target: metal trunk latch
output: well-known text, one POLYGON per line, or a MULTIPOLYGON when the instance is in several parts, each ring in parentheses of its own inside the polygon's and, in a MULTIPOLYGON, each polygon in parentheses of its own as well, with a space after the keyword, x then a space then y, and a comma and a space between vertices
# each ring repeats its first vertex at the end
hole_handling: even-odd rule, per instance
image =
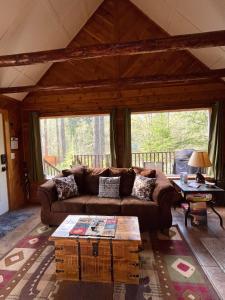
POLYGON ((92 243, 92 255, 95 257, 99 256, 98 255, 98 244, 99 243, 96 242, 92 243))

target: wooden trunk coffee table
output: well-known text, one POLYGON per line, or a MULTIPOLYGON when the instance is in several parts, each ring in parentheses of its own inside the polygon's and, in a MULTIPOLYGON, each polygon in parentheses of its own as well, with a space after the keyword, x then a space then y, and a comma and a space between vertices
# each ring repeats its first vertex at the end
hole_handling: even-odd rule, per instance
POLYGON ((139 251, 141 244, 141 239, 139 227, 138 218, 129 216, 117 216, 117 227, 115 237, 111 238, 107 237, 73 236, 68 234, 80 218, 85 216, 75 215, 69 215, 50 237, 50 241, 54 241, 55 247, 56 275, 59 280, 89 281, 96 282, 119 282, 133 284, 139 284, 139 251))

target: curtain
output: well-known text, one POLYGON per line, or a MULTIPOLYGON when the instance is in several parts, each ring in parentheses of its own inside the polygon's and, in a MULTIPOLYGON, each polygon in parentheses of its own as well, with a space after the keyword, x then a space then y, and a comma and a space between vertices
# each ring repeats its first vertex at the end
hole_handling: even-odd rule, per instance
POLYGON ((33 182, 40 182, 44 180, 44 175, 43 170, 42 159, 41 146, 40 129, 39 116, 37 112, 33 112, 30 114, 29 123, 29 138, 30 158, 30 180, 33 182))
POLYGON ((213 175, 216 180, 218 186, 225 187, 225 129, 224 114, 225 110, 224 109, 224 105, 222 101, 215 103, 212 108, 211 118, 210 122, 209 145, 208 149, 209 155, 209 157, 212 163, 211 174, 209 175, 213 175))
POLYGON ((113 167, 117 167, 117 159, 116 142, 117 129, 116 124, 116 109, 113 109, 111 113, 110 114, 110 143, 111 161, 111 166, 113 167))
POLYGON ((124 145, 123 162, 123 167, 131 167, 132 163, 131 145, 131 113, 129 109, 125 109, 124 112, 124 145))

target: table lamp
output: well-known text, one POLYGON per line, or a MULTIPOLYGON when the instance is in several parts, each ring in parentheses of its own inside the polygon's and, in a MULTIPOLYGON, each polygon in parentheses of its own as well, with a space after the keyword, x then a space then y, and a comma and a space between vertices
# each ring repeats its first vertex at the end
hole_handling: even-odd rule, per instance
POLYGON ((210 161, 209 156, 208 158, 208 153, 203 151, 194 151, 191 156, 188 162, 189 167, 190 166, 199 168, 199 170, 196 174, 196 182, 201 183, 205 183, 205 179, 203 175, 201 173, 201 168, 204 168, 212 166, 212 164, 210 161))

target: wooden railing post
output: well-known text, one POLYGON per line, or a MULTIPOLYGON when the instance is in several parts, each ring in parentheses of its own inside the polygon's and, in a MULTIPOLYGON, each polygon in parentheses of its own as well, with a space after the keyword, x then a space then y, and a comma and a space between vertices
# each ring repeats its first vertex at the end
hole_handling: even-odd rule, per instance
POLYGON ((43 166, 44 174, 47 176, 55 176, 59 174, 60 172, 60 170, 46 160, 44 158, 43 162, 43 166))

